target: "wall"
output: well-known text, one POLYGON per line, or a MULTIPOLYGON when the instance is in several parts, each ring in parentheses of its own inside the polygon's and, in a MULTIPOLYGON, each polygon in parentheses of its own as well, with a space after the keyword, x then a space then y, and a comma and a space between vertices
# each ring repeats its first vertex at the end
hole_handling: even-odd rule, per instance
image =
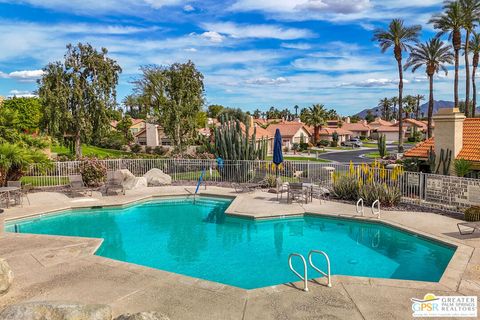
POLYGON ((467 208, 474 205, 480 205, 480 179, 469 179, 452 176, 434 175, 425 175, 425 201, 438 204, 444 207, 447 203, 454 210, 458 208, 467 208))

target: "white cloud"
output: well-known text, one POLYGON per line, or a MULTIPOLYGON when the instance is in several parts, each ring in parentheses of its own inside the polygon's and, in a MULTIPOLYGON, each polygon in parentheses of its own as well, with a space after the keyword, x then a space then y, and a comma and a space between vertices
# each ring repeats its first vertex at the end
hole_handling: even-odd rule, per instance
MULTIPOLYGON (((388 79, 386 78, 374 79, 370 78, 372 79, 367 79, 362 81, 341 83, 339 86, 342 87, 383 87, 393 85, 398 85, 398 79, 388 79)), ((408 83, 409 81, 405 79, 404 78, 404 83, 408 83)))
POLYGON ((311 45, 307 43, 297 43, 288 42, 284 43, 281 43, 281 46, 285 48, 300 50, 306 50, 311 49, 311 45))
POLYGON ((185 49, 184 50, 184 51, 191 52, 195 52, 199 51, 195 48, 187 48, 185 49))
POLYGON ((237 24, 230 22, 219 22, 217 23, 207 23, 203 24, 204 29, 214 31, 218 33, 227 35, 234 38, 268 38, 285 40, 314 37, 314 35, 309 29, 287 28, 278 25, 262 24, 255 25, 249 24, 237 24))
POLYGON ((363 11, 371 6, 370 0, 308 0, 307 2, 297 5, 297 8, 301 10, 309 10, 319 12, 330 12, 344 14, 354 13, 363 11))
POLYGON ((27 91, 15 90, 11 90, 9 93, 8 97, 35 97, 38 96, 33 93, 34 92, 27 91))
POLYGON ((245 81, 246 84, 261 85, 277 85, 284 84, 289 82, 289 80, 283 77, 271 78, 263 77, 259 77, 261 78, 249 79, 245 81))
POLYGON ((219 43, 223 41, 224 39, 224 37, 222 35, 215 31, 206 31, 199 36, 212 42, 219 43))
POLYGON ((189 12, 194 11, 195 9, 192 5, 188 4, 184 6, 183 9, 184 11, 189 12))
POLYGON ((35 81, 36 79, 40 78, 43 74, 43 70, 25 70, 21 71, 15 71, 8 73, 9 74, 0 71, 0 78, 4 78, 17 80, 23 82, 35 81))

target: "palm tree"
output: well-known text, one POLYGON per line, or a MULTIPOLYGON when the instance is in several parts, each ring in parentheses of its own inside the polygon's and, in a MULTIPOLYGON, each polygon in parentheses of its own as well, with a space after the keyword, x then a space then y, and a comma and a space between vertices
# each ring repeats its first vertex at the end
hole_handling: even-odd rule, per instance
POLYGON ((391 99, 385 97, 385 98, 379 100, 378 107, 381 108, 382 112, 382 116, 385 120, 389 120, 390 110, 392 103, 391 99))
POLYGON ((415 117, 417 121, 419 119, 420 107, 420 102, 425 99, 425 96, 423 95, 418 94, 415 96, 416 102, 415 117))
POLYGON ((393 106, 393 111, 392 118, 396 119, 398 118, 397 114, 397 110, 396 108, 398 104, 398 97, 393 97, 390 99, 393 106))
POLYGON ((476 72, 478 66, 480 53, 480 34, 478 34, 474 33, 472 38, 469 43, 469 49, 472 54, 473 52, 473 58, 472 63, 473 67, 472 74, 472 89, 473 93, 472 102, 472 117, 475 117, 476 109, 476 84, 475 80, 476 72))
POLYGON ((429 79, 429 95, 428 118, 428 133, 427 131, 428 138, 432 137, 432 119, 434 103, 433 88, 433 75, 443 69, 446 75, 448 71, 445 64, 450 64, 454 61, 454 56, 451 51, 452 47, 450 45, 446 45, 437 37, 424 43, 420 43, 414 48, 412 50, 405 66, 405 70, 412 67, 412 72, 415 72, 420 67, 425 66, 427 75, 429 79))
POLYGON ((303 121, 306 125, 311 126, 314 128, 314 135, 313 140, 314 144, 316 144, 319 131, 324 124, 325 126, 325 120, 327 116, 327 112, 323 104, 316 104, 311 107, 307 109, 304 113, 303 121))
POLYGON ((298 118, 298 112, 299 106, 297 105, 294 106, 295 112, 295 117, 298 118))
POLYGON ((441 30, 437 34, 437 38, 448 33, 449 38, 452 42, 454 51, 455 65, 454 90, 454 103, 457 108, 459 104, 458 91, 459 63, 459 52, 461 48, 462 41, 461 36, 461 30, 464 24, 463 13, 462 7, 458 1, 451 2, 447 2, 444 6, 444 12, 433 16, 429 22, 433 24, 435 29, 441 30))
MULTIPOLYGON (((399 114, 402 114, 403 75, 402 60, 402 51, 407 51, 411 48, 410 43, 417 42, 422 27, 418 25, 411 26, 409 27, 405 26, 403 20, 399 19, 395 19, 390 22, 388 30, 378 29, 374 31, 373 41, 378 41, 383 54, 389 48, 393 47, 394 55, 397 62, 399 77, 399 83, 398 87, 399 93, 398 98, 399 114)), ((399 153, 403 153, 403 131, 399 129, 399 138, 398 149, 399 153)), ((404 127, 401 115, 399 118, 399 128, 404 127)))
POLYGON ((416 99, 415 97, 411 95, 407 95, 404 100, 404 107, 403 107, 406 119, 410 118, 416 107, 416 99))
POLYGON ((466 118, 470 113, 470 106, 469 102, 470 90, 470 72, 469 57, 470 49, 469 51, 470 37, 471 33, 473 32, 479 19, 480 9, 480 0, 458 0, 462 8, 463 18, 463 28, 465 31, 465 42, 464 48, 466 79, 465 111, 466 118))

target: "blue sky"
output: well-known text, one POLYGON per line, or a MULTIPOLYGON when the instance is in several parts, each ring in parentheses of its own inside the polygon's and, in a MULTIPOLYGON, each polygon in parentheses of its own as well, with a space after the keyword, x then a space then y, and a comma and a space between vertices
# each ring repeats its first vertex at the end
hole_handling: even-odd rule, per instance
MULTIPOLYGON (((392 53, 381 54, 376 44, 371 42, 372 28, 385 26, 391 18, 404 18, 407 24, 422 24, 422 40, 434 35, 432 27, 426 23, 432 14, 440 10, 442 1, 432 0, 235 0, 228 1, 138 0, 0 0, 0 96, 27 95, 37 88, 35 81, 41 74, 41 69, 49 62, 59 60, 64 56, 66 43, 88 42, 97 47, 105 47, 124 69, 118 90, 120 99, 131 92, 131 82, 138 74, 138 66, 150 64, 169 64, 192 59, 205 76, 207 104, 221 104, 246 110, 291 107, 297 104, 302 107, 321 102, 345 115, 375 106, 381 97, 396 95, 397 70, 392 53)), ((429 93, 424 70, 419 70, 414 74, 406 72, 405 94, 429 93)), ((447 76, 439 75, 436 80, 436 99, 453 100, 452 72, 447 76)))

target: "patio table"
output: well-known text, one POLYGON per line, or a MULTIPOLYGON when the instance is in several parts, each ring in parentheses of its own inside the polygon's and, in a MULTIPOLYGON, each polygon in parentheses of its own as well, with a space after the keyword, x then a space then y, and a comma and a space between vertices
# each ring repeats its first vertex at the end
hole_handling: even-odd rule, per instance
POLYGON ((9 207, 11 198, 9 193, 20 190, 20 188, 18 187, 0 187, 0 194, 6 194, 7 196, 7 202, 6 204, 7 208, 9 207))

